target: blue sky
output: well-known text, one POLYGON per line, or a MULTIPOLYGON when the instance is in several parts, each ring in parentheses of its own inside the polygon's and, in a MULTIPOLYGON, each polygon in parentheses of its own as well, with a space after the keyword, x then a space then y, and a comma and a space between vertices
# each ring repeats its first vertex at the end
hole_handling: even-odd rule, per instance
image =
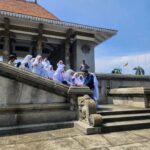
POLYGON ((118 34, 95 48, 96 72, 110 72, 114 68, 119 67, 125 69, 121 67, 127 62, 128 62, 130 69, 124 70, 124 74, 128 72, 132 73, 132 67, 140 65, 146 69, 147 73, 150 73, 150 66, 148 71, 148 66, 146 66, 150 64, 150 48, 150 0, 38 0, 38 3, 57 16, 60 20, 78 23, 84 24, 106 28, 109 28, 118 30, 118 34), (111 60, 110 64, 109 66, 107 62, 111 60), (96 65, 100 63, 102 65, 96 65))

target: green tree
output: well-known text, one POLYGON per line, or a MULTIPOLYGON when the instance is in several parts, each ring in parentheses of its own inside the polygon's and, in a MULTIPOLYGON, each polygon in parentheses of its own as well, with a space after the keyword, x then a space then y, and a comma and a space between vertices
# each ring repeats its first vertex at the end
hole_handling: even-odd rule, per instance
POLYGON ((132 69, 135 70, 135 75, 145 75, 145 72, 143 68, 139 66, 132 69))
POLYGON ((111 73, 114 74, 122 74, 122 69, 118 68, 114 68, 111 73))

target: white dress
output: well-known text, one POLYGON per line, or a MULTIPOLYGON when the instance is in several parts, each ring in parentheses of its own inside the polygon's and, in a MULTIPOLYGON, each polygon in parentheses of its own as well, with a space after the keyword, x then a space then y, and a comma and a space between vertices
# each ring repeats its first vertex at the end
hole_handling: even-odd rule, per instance
POLYGON ((57 82, 62 83, 64 81, 64 77, 62 71, 63 73, 63 70, 58 68, 55 72, 53 76, 53 80, 57 82))
POLYGON ((32 71, 34 73, 41 76, 42 75, 42 71, 43 67, 42 62, 41 62, 38 60, 42 57, 38 55, 35 59, 35 60, 32 65, 33 68, 32 71))
POLYGON ((100 97, 99 96, 99 92, 98 81, 95 74, 94 73, 90 73, 94 76, 94 84, 93 97, 96 102, 97 107, 98 105, 98 101, 100 97))

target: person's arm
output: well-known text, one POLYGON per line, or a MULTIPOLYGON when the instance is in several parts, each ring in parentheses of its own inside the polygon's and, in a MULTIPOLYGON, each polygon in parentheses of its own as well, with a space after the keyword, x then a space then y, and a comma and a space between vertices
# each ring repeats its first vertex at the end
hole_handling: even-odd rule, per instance
POLYGON ((80 66, 80 71, 82 71, 82 69, 83 65, 80 66))
POLYGON ((86 63, 86 69, 89 69, 90 68, 86 63))

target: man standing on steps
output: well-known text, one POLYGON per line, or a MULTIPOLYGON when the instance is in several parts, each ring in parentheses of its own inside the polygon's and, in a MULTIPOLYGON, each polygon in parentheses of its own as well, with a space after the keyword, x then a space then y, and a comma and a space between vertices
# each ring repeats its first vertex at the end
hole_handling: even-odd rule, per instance
POLYGON ((98 93, 95 93, 96 88, 99 88, 95 86, 94 79, 94 74, 93 73, 89 73, 88 70, 83 70, 84 74, 84 79, 85 77, 84 81, 84 85, 88 86, 91 90, 92 92, 92 97, 94 100, 96 104, 96 108, 98 108, 98 99, 96 95, 98 93))
POLYGON ((90 68, 86 63, 84 59, 80 67, 80 71, 85 71, 89 69, 90 68))

